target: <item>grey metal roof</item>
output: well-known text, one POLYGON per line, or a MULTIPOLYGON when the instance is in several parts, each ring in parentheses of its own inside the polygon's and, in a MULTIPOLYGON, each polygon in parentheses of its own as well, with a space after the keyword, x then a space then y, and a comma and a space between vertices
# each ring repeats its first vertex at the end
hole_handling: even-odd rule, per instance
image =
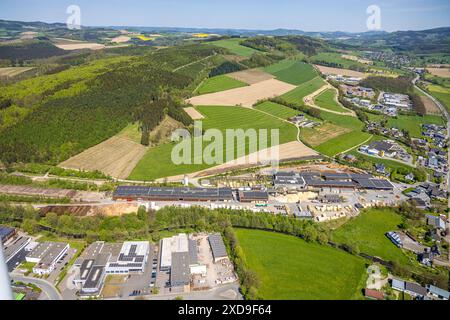
POLYGON ((222 237, 220 234, 216 233, 209 236, 208 239, 213 255, 214 259, 220 258, 229 256, 228 255, 222 237))
POLYGON ((354 179, 359 185, 361 187, 367 189, 379 189, 377 190, 393 189, 394 187, 390 181, 381 179, 354 179))
POLYGON ((190 238, 188 243, 189 247, 189 256, 190 260, 189 264, 192 265, 197 264, 198 262, 197 248, 197 244, 195 240, 191 239, 190 238))
POLYGON ((14 228, 4 227, 5 226, 0 226, 0 240, 2 241, 12 234, 15 230, 14 228))
POLYGON ((418 295, 424 296, 428 293, 427 292, 426 288, 423 287, 418 284, 409 282, 406 282, 405 285, 405 289, 418 295))
POLYGON ((232 199, 232 192, 231 188, 192 188, 184 187, 180 188, 174 187, 154 187, 132 186, 120 186, 115 190, 114 195, 116 197, 143 197, 176 198, 182 198, 186 199, 193 198, 209 198, 213 199, 217 198, 232 199))
POLYGON ((257 199, 268 200, 268 193, 267 191, 263 191, 253 190, 251 191, 239 191, 239 198, 242 199, 257 199))
POLYGON ((428 285, 428 289, 431 294, 437 295, 444 298, 449 299, 450 297, 450 293, 447 291, 438 287, 432 285, 428 285))
POLYGON ((96 266, 91 269, 87 278, 83 286, 83 290, 90 289, 99 289, 102 281, 104 272, 105 272, 105 267, 96 266))
POLYGON ((187 252, 172 252, 172 263, 170 277, 170 282, 172 286, 188 285, 190 282, 189 256, 187 252))

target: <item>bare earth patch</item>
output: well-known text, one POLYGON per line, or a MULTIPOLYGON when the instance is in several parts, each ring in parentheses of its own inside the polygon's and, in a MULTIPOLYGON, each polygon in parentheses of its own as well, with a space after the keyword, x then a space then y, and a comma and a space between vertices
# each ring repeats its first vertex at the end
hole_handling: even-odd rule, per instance
POLYGON ((373 61, 357 57, 358 56, 350 55, 342 55, 342 58, 349 60, 358 62, 369 65, 373 65, 373 61))
POLYGON ((192 107, 187 107, 189 108, 184 108, 184 111, 194 120, 199 120, 204 118, 204 116, 194 108, 192 107))
POLYGON ((83 44, 71 44, 57 45, 55 46, 59 48, 68 51, 78 50, 85 49, 96 50, 100 50, 105 48, 105 46, 101 44, 91 43, 85 43, 83 44))
POLYGON ((275 76, 257 69, 252 69, 248 70, 245 70, 228 74, 226 75, 237 80, 251 85, 257 83, 275 78, 275 76))
POLYGON ((120 137, 113 137, 61 163, 59 166, 65 168, 93 171, 97 170, 116 178, 126 179, 145 153, 147 148, 136 142, 120 137))
POLYGON ((325 66, 315 65, 315 66, 322 74, 327 75, 339 75, 351 77, 366 78, 368 75, 364 73, 347 69, 334 68, 325 66))
POLYGON ((450 68, 427 68, 427 71, 433 75, 436 76, 440 77, 449 78, 450 76, 450 68))
POLYGON ((215 93, 198 96, 187 100, 187 102, 196 106, 200 105, 223 106, 237 106, 252 107, 257 101, 281 95, 290 91, 296 88, 296 86, 275 79, 271 79, 248 86, 215 93))
POLYGON ((125 43, 131 40, 131 38, 127 36, 121 35, 123 36, 120 36, 116 37, 111 40, 112 43, 125 43))
POLYGON ((5 68, 0 68, 0 77, 13 77, 25 72, 35 69, 34 67, 7 67, 5 68))
POLYGON ((311 130, 306 129, 302 129, 302 136, 303 140, 313 147, 318 146, 327 141, 344 134, 352 130, 335 125, 331 123, 326 123, 311 130))
POLYGON ((426 109, 426 114, 435 115, 440 115, 441 113, 440 109, 437 106, 431 99, 426 96, 421 96, 421 99, 426 109))

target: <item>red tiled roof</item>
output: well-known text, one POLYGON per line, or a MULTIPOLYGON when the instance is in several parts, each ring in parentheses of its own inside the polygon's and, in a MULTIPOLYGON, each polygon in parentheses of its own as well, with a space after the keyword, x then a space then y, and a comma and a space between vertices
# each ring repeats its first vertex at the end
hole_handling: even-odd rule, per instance
POLYGON ((372 298, 378 300, 384 300, 384 296, 383 292, 371 289, 365 289, 365 296, 369 298, 372 298))

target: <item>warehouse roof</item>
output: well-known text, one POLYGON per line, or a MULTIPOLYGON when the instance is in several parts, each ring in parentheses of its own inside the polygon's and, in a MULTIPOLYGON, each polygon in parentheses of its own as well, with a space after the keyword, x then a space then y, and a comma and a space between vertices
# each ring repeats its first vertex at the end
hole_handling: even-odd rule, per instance
POLYGON ((242 200, 265 200, 267 201, 269 197, 267 191, 252 190, 250 191, 239 191, 239 199, 242 200))
POLYGON ((189 239, 189 251, 190 265, 194 265, 198 263, 197 246, 197 244, 195 240, 191 239, 189 239))
POLYGON ((227 199, 232 199, 232 192, 231 188, 191 188, 185 187, 181 188, 173 187, 155 187, 133 186, 119 186, 114 193, 114 197, 144 197, 177 198, 189 199, 190 198, 196 199, 197 198, 207 198, 214 199, 218 198, 227 199))
POLYGON ((170 281, 172 286, 185 285, 189 284, 190 280, 189 258, 189 254, 186 252, 172 252, 172 265, 170 275, 170 281))
POLYGON ((209 236, 208 239, 209 242, 211 247, 214 259, 220 258, 229 256, 228 255, 222 237, 220 234, 216 233, 209 236))
POLYGON ((99 289, 99 288, 101 284, 102 276, 105 271, 104 267, 98 266, 94 266, 89 273, 89 274, 83 286, 83 290, 90 289, 99 289))
POLYGON ((354 179, 359 185, 361 187, 365 189, 375 189, 382 190, 389 189, 393 189, 394 187, 390 181, 381 179, 354 179))
POLYGON ((57 258, 68 245, 67 243, 57 242, 43 242, 38 245, 32 252, 27 255, 28 258, 37 259, 39 260, 39 265, 44 266, 44 267, 50 265, 56 261, 53 261, 57 258))
POLYGON ((1 226, 0 227, 0 241, 4 241, 4 239, 5 239, 15 232, 15 230, 16 229, 7 227, 1 226))

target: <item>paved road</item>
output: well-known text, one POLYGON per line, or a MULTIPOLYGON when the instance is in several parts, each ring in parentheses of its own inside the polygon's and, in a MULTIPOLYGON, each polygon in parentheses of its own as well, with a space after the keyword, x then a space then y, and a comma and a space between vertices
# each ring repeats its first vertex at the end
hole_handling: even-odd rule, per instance
POLYGON ((11 273, 13 274, 10 274, 10 278, 15 281, 34 284, 35 285, 39 287, 47 296, 49 300, 62 300, 62 297, 55 287, 52 284, 45 280, 41 279, 33 278, 15 274, 11 273))

